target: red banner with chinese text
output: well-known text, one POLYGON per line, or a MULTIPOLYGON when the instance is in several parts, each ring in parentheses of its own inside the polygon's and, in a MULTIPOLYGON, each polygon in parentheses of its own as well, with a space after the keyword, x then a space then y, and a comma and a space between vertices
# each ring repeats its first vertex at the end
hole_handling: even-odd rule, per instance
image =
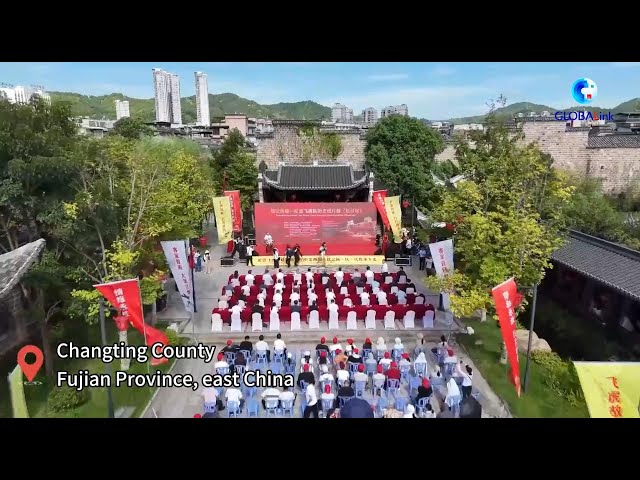
POLYGON ((387 195, 387 190, 379 190, 373 192, 373 200, 379 214, 382 220, 383 224, 387 230, 390 228, 389 221, 386 210, 385 205, 385 199, 387 195))
POLYGON ((237 189, 233 191, 224 191, 224 196, 229 197, 231 209, 231 213, 233 228, 234 232, 242 232, 242 213, 240 199, 240 193, 237 189))
MULTIPOLYGON (((127 317, 132 325, 145 337, 146 346, 150 347, 156 343, 161 343, 166 346, 168 342, 167 336, 163 332, 145 324, 141 301, 141 297, 139 285, 139 279, 133 279, 94 285, 94 286, 114 308, 119 310, 121 315, 127 317)), ((151 365, 155 366, 169 362, 165 357, 161 359, 151 358, 151 365)))
POLYGON ((508 358, 511 368, 511 379, 516 389, 517 395, 520 396, 521 390, 520 371, 517 345, 516 328, 515 302, 518 296, 517 287, 513 277, 492 289, 492 294, 495 304, 504 343, 505 343, 508 358))

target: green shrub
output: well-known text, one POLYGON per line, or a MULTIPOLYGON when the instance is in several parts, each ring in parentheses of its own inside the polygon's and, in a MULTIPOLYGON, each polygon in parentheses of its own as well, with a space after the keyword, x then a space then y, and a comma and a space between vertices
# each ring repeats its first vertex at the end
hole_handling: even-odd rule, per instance
POLYGON ((166 328, 165 333, 167 337, 169 345, 180 345, 182 341, 177 332, 176 332, 172 329, 167 329, 166 328))
POLYGON ((89 390, 85 389, 78 391, 74 388, 67 386, 54 388, 49 394, 48 399, 48 408, 52 411, 57 413, 69 411, 87 402, 90 397, 89 390))
POLYGON ((571 405, 575 406, 584 402, 584 397, 577 373, 572 362, 563 360, 557 353, 553 352, 533 351, 531 354, 531 360, 545 370, 545 374, 543 378, 544 384, 560 396, 565 398, 571 405))

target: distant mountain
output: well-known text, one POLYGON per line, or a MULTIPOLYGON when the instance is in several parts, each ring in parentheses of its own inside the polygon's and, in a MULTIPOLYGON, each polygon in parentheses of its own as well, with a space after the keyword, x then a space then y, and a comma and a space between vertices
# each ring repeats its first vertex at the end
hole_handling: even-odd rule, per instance
MULTIPOLYGON (((209 98, 210 114, 211 118, 222 117, 226 114, 242 113, 252 117, 278 119, 299 119, 318 120, 331 118, 331 109, 312 101, 306 101, 291 103, 279 103, 271 105, 262 105, 252 100, 246 99, 231 93, 223 93, 218 95, 210 94, 209 98)), ((154 99, 139 99, 128 97, 120 93, 116 93, 100 96, 90 96, 69 92, 50 92, 52 101, 65 101, 70 103, 74 115, 101 119, 115 119, 115 100, 129 100, 130 113, 132 117, 151 122, 155 120, 155 104, 154 99)), ((191 123, 196 121, 196 111, 195 96, 181 98, 183 123, 191 123)))

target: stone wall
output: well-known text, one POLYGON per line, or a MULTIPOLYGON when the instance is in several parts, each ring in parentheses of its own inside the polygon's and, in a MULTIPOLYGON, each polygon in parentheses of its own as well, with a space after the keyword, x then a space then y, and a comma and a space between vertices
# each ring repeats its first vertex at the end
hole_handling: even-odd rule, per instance
POLYGON ((24 341, 27 335, 27 317, 23 303, 23 293, 18 285, 6 293, 0 301, 0 320, 3 324, 0 330, 0 356, 20 343, 24 341))
MULTIPOLYGON (((274 133, 257 137, 257 163, 265 162, 269 169, 276 169, 280 161, 292 164, 303 162, 303 140, 297 130, 305 123, 293 121, 286 122, 280 121, 273 121, 274 133)), ((366 144, 359 131, 343 131, 338 133, 342 142, 343 150, 336 160, 336 163, 351 163, 355 169, 362 169, 364 165, 364 149, 366 144)), ((334 163, 332 159, 328 158, 314 158, 310 160, 322 163, 334 163)))

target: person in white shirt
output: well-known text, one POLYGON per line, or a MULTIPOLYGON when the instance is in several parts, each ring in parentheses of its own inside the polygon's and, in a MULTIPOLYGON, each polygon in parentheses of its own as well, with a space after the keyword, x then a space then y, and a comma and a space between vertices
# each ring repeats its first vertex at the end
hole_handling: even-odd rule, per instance
POLYGON ((245 257, 246 255, 247 266, 250 265, 254 266, 253 265, 253 254, 254 248, 252 245, 248 245, 246 246, 246 250, 245 257))
POLYGON ((219 353, 217 357, 217 361, 214 365, 214 369, 216 373, 221 374, 221 369, 225 369, 227 371, 229 370, 229 366, 227 362, 224 359, 224 354, 220 353, 219 353))
POLYGON ((378 304, 383 305, 385 305, 387 301, 387 295, 385 291, 380 289, 377 295, 378 304))
POLYGON ((277 280, 276 284, 274 286, 274 293, 277 293, 282 294, 284 290, 285 287, 281 280, 277 280))
POLYGON ((307 272, 305 272, 305 276, 307 284, 308 284, 311 282, 313 282, 314 276, 311 269, 309 267, 307 272))
POLYGON ((287 354, 286 353, 286 345, 284 341, 283 342, 281 333, 277 333, 276 340, 274 340, 273 348, 274 346, 274 352, 283 353, 287 354))
POLYGON ((269 399, 274 400, 278 400, 278 404, 277 402, 276 407, 277 409, 280 405, 279 401, 281 393, 279 389, 275 388, 265 388, 261 395, 262 399, 262 405, 265 410, 266 410, 266 400, 269 399))
POLYGON ((329 346, 329 350, 330 352, 334 352, 337 350, 342 350, 342 347, 340 343, 338 343, 338 338, 336 337, 335 336, 332 340, 332 345, 329 346))
POLYGON ((240 315, 243 309, 243 308, 239 303, 230 308, 229 310, 231 313, 231 315, 240 315))
POLYGON ((412 405, 410 404, 406 406, 405 412, 403 416, 403 418, 416 418, 415 413, 415 407, 412 405))
POLYGON ((273 279, 268 269, 266 269, 264 274, 263 275, 262 280, 263 278, 263 283, 265 286, 269 286, 274 284, 273 279))
POLYGON ((326 298, 328 302, 335 300, 336 296, 332 289, 327 289, 326 294, 326 298))
POLYGON ((278 269, 277 273, 276 274, 276 279, 281 282, 278 283, 284 283, 284 276, 285 276, 281 269, 278 269))
POLYGON ((328 306, 328 310, 330 313, 333 312, 338 313, 339 309, 338 305, 336 304, 334 299, 331 299, 329 304, 328 306))
POLYGON ((243 295, 248 296, 250 295, 250 286, 245 284, 246 285, 242 285, 240 288, 243 295))
POLYGON ((343 385, 345 382, 349 381, 350 377, 349 371, 345 369, 337 369, 336 373, 337 381, 339 385, 343 385))
POLYGON ((319 418, 318 401, 315 384, 315 380, 308 384, 305 392, 306 402, 306 406, 303 414, 303 418, 309 418, 313 415, 314 418, 319 418))
POLYGON ((334 276, 336 280, 337 285, 340 286, 344 279, 344 272, 343 272, 341 267, 339 267, 337 271, 334 274, 334 276))
POLYGON ((228 303, 226 299, 220 299, 219 297, 218 302, 218 308, 221 309, 228 309, 228 303))
POLYGON ((264 341, 264 335, 260 335, 259 337, 259 341, 255 343, 255 348, 256 352, 266 352, 267 361, 270 362, 270 352, 268 343, 264 341))
POLYGON ((295 301, 299 301, 300 299, 300 295, 297 289, 293 291, 290 296, 290 304, 293 305, 295 301))
POLYGON ((451 377, 447 383, 447 394, 445 398, 445 404, 446 402, 448 406, 449 405, 449 401, 458 396, 460 396, 460 390, 455 380, 455 378, 451 377))
POLYGON ((368 375, 364 372, 365 368, 364 364, 360 364, 359 366, 358 364, 358 370, 354 375, 354 381, 357 382, 364 382, 364 383, 368 382, 368 375))
POLYGON ((385 343, 385 341, 383 337, 379 337, 375 346, 375 348, 376 352, 380 353, 381 352, 385 352, 387 351, 387 347, 385 343))
POLYGON ((385 356, 381 359, 380 359, 379 363, 381 366, 385 366, 389 367, 392 362, 392 358, 391 360, 389 352, 385 352, 384 355, 385 356))
POLYGON ((262 290, 257 296, 257 300, 259 305, 264 308, 265 307, 266 291, 262 290))
POLYGON ((290 391, 288 387, 285 386, 279 396, 280 402, 284 401, 293 400, 295 403, 296 394, 292 391, 290 391))
POLYGON ((323 405, 327 405, 331 404, 332 405, 335 400, 335 396, 332 392, 332 390, 331 385, 327 384, 326 384, 323 392, 321 395, 321 399, 323 403, 323 405))
POLYGON ((398 337, 396 337, 394 341, 394 343, 393 350, 400 351, 402 351, 404 354, 404 346, 402 343, 401 339, 398 337))
POLYGON ((407 304, 406 294, 405 291, 401 290, 399 290, 396 294, 396 296, 398 300, 398 304, 403 305, 407 304))
POLYGON ((401 360, 399 362, 399 367, 402 372, 403 368, 409 367, 411 366, 410 357, 408 353, 404 353, 402 356, 401 360))
POLYGON ((280 290, 276 290, 272 298, 273 304, 277 306, 277 307, 281 307, 283 298, 280 290))
POLYGON ((461 386, 463 399, 470 396, 472 392, 472 381, 473 371, 469 364, 465 365, 464 370, 462 367, 462 361, 456 366, 456 373, 462 377, 462 384, 461 386))
POLYGON ((247 283, 252 282, 255 280, 255 276, 252 274, 252 270, 248 270, 248 272, 245 276, 245 282, 247 283))
POLYGON ((374 273, 370 268, 368 265, 366 268, 365 274, 366 282, 368 283, 372 283, 374 278, 374 273))
POLYGON ((378 364, 376 372, 372 377, 373 381, 374 388, 374 392, 379 395, 384 388, 386 381, 386 377, 383 372, 383 366, 378 364))
POLYGON ((228 387, 225 393, 225 397, 227 401, 227 405, 230 402, 239 402, 240 413, 241 413, 245 403, 243 397, 241 390, 237 388, 233 387, 228 387))
POLYGON ((311 357, 311 353, 310 351, 307 351, 303 352, 302 357, 300 361, 301 365, 301 371, 304 371, 304 366, 309 364, 310 370, 312 370, 313 364, 313 360, 311 357))
POLYGON ((313 303, 313 302, 317 301, 318 297, 316 293, 312 290, 309 290, 307 296, 308 294, 308 304, 310 307, 313 303))
POLYGON ((218 397, 218 390, 214 387, 208 387, 203 389, 202 395, 204 398, 204 402, 205 406, 211 406, 211 407, 215 406, 216 410, 220 411, 224 409, 224 406, 222 402, 218 397))
POLYGON ((334 377, 329 371, 328 365, 325 364, 320 366, 320 370, 322 373, 319 378, 319 382, 323 383, 324 382, 332 382, 334 381, 334 377))
POLYGON ((388 266, 387 262, 384 262, 382 265, 382 270, 381 268, 382 273, 388 273, 388 266))
POLYGON ((360 295, 361 304, 364 305, 369 305, 370 297, 369 293, 365 290, 360 295))
POLYGON ((447 356, 444 360, 444 365, 451 364, 457 364, 458 360, 453 350, 449 348, 447 351, 447 356))

